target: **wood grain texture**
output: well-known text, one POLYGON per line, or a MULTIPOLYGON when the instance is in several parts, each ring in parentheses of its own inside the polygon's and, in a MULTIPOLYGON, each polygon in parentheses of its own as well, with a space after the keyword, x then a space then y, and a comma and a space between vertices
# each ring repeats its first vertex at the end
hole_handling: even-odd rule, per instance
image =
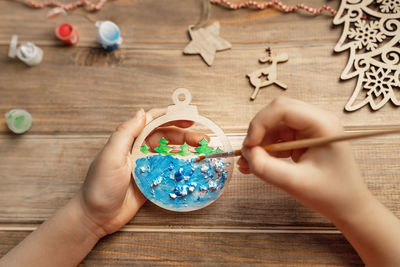
MULTIPOLYGON (((0 138, 0 186, 2 194, 0 198, 0 223, 39 223, 47 218, 58 208, 65 204, 79 189, 91 161, 106 141, 106 137, 98 136, 82 137, 67 136, 59 137, 43 136, 33 137, 25 135, 20 138, 0 138)), ((166 227, 209 227, 220 228, 227 227, 246 228, 274 226, 297 226, 328 227, 333 226, 328 220, 304 206, 285 193, 263 182, 251 175, 244 175, 235 170, 231 182, 221 198, 208 207, 197 211, 186 213, 176 213, 164 210, 149 202, 147 202, 130 224, 139 227, 161 226, 166 227)), ((354 154, 369 187, 376 196, 391 210, 399 217, 400 209, 398 204, 400 187, 399 166, 396 152, 400 149, 400 137, 393 135, 353 141, 354 154)), ((229 136, 232 147, 239 148, 242 141, 243 135, 229 136)))
MULTIPOLYGON (((115 128, 115 118, 127 119, 139 106, 147 109, 157 106, 164 106, 170 103, 170 94, 175 88, 185 87, 190 89, 201 112, 213 120, 227 132, 243 132, 251 118, 265 105, 275 97, 282 95, 303 100, 332 111, 339 116, 347 127, 378 126, 398 125, 396 110, 391 104, 373 114, 367 107, 355 113, 345 113, 343 109, 354 88, 354 81, 340 82, 339 77, 346 62, 346 54, 333 54, 333 49, 341 30, 331 26, 332 17, 325 15, 314 17, 300 13, 282 14, 272 9, 258 12, 253 10, 229 11, 217 6, 212 7, 213 16, 221 22, 221 36, 233 43, 233 49, 218 54, 218 58, 211 69, 197 58, 182 55, 182 50, 189 40, 186 34, 187 27, 199 11, 198 1, 183 1, 174 0, 165 5, 156 4, 152 1, 115 1, 108 3, 103 11, 96 13, 87 13, 82 10, 73 11, 67 18, 81 31, 81 46, 77 48, 64 48, 53 35, 53 30, 57 22, 45 20, 45 10, 36 10, 12 1, 0 1, 0 54, 6 55, 11 34, 16 33, 20 35, 20 41, 29 40, 45 47, 44 62, 38 67, 28 68, 21 63, 4 57, 0 59, 0 114, 14 107, 27 108, 34 116, 35 123, 32 131, 38 133, 92 132, 101 133, 110 132, 115 128), (245 75, 260 66, 256 59, 263 55, 267 43, 277 52, 286 52, 291 61, 278 66, 279 78, 289 86, 286 91, 274 86, 265 89, 254 103, 249 102, 249 98, 253 90, 245 75), (103 19, 114 19, 122 29, 125 46, 112 53, 107 53, 94 42, 95 26, 83 15, 103 19), (19 13, 18 17, 7 11, 16 9, 19 13), (20 17, 27 23, 20 23, 20 17)), ((4 118, 0 117, 0 133, 5 134, 4 118)), ((306 3, 312 6, 321 6, 320 1, 313 0, 306 3)))
MULTIPOLYGON (((0 5, 0 21, 5 23, 0 23, 0 45, 7 45, 12 34, 18 34, 22 40, 29 40, 43 46, 61 46, 60 42, 53 34, 56 24, 67 20, 75 25, 80 35, 79 47, 100 47, 94 38, 97 33, 93 23, 98 20, 113 20, 120 28, 124 40, 122 48, 158 49, 163 48, 182 50, 190 40, 187 31, 187 27, 196 23, 201 13, 201 1, 195 0, 161 0, 141 1, 123 0, 109 1, 100 12, 85 12, 82 8, 70 12, 68 17, 50 21, 46 17, 47 9, 33 9, 17 1, 1 0, 0 5), (18 10, 18 15, 16 15, 8 10, 18 10), (25 20, 21 24, 21 18, 25 20)), ((275 9, 270 9, 259 12, 254 10, 245 9, 237 11, 228 10, 219 6, 211 5, 211 22, 218 20, 221 24, 220 36, 233 44, 265 43, 267 41, 275 44, 310 45, 310 41, 315 45, 323 43, 335 43, 340 32, 340 27, 332 28, 332 16, 327 13, 319 16, 313 16, 302 11, 291 14, 284 14, 275 9)), ((317 8, 326 2, 319 0, 306 0, 303 2, 317 8)), ((284 3, 297 4, 296 0, 288 0, 284 3)), ((334 8, 338 8, 339 3, 330 3, 334 8)))
MULTIPOLYGON (((80 266, 108 266, 112 265, 125 266, 212 266, 335 266, 362 266, 362 263, 352 248, 340 234, 317 234, 311 235, 299 233, 262 234, 250 233, 161 233, 119 232, 101 240, 80 266)), ((8 251, 25 237, 30 232, 6 232, 0 231, 0 257, 8 251)))
MULTIPOLYGON (((193 96, 193 103, 197 105, 201 114, 213 120, 227 132, 243 132, 254 115, 274 98, 282 95, 302 100, 331 111, 340 117, 345 127, 382 126, 389 126, 398 124, 397 114, 394 107, 387 105, 378 112, 373 113, 366 108, 354 113, 344 113, 343 107, 352 91, 350 83, 343 84, 333 77, 334 72, 339 76, 344 61, 332 56, 329 48, 317 50, 313 47, 278 49, 292 55, 297 55, 287 62, 278 66, 279 79, 288 85, 287 91, 273 85, 264 89, 255 102, 250 102, 249 98, 253 90, 246 77, 246 73, 260 67, 256 59, 263 55, 264 45, 260 44, 248 50, 231 50, 221 53, 211 70, 200 60, 181 55, 181 51, 167 50, 158 51, 140 50, 119 50, 114 53, 108 54, 101 49, 71 48, 47 48, 44 61, 39 67, 29 68, 19 61, 0 60, 0 113, 15 107, 25 108, 32 113, 34 121, 32 133, 54 133, 79 132, 104 133, 113 131, 119 121, 127 119, 133 112, 141 107, 148 109, 155 107, 164 107, 172 103, 171 94, 175 88, 184 87, 189 89, 193 96), (314 54, 321 60, 317 65, 314 54), (243 62, 236 67, 235 62, 243 62)), ((4 123, 5 118, 0 116, 0 131, 3 135, 7 130, 4 123)), ((6 53, 6 47, 0 47, 0 53, 6 53)))
MULTIPOLYGON (((250 120, 261 108, 274 98, 282 95, 299 99, 329 110, 339 116, 347 130, 357 130, 392 128, 399 124, 396 108, 388 104, 375 114, 366 107, 354 113, 345 113, 343 109, 353 90, 355 81, 340 82, 339 78, 347 59, 347 54, 334 54, 333 49, 340 35, 341 27, 333 27, 331 15, 312 16, 303 12, 284 14, 274 8, 262 11, 248 10, 232 11, 213 5, 211 9, 211 23, 218 20, 221 25, 220 36, 233 44, 232 49, 218 54, 211 69, 196 56, 183 56, 182 51, 190 40, 187 31, 188 25, 195 23, 200 13, 201 2, 197 0, 123 0, 109 1, 100 12, 89 13, 81 9, 70 12, 68 16, 52 21, 46 19, 47 9, 35 10, 18 1, 0 0, 0 115, 12 108, 26 108, 33 116, 33 128, 28 134, 21 136, 11 135, 6 128, 4 116, 0 116, 0 230, 0 257, 30 232, 13 230, 9 225, 25 228, 32 224, 36 226, 67 202, 79 189, 90 163, 117 125, 128 118, 139 108, 163 107, 171 104, 171 94, 178 86, 190 89, 200 114, 211 119, 227 133, 241 133, 245 131, 250 120), (253 104, 248 100, 253 90, 245 74, 261 67, 257 61, 262 55, 267 44, 278 53, 287 53, 290 59, 287 63, 278 65, 279 80, 289 85, 286 91, 274 86, 264 89, 253 104), (38 67, 28 68, 23 63, 7 58, 8 45, 12 34, 18 34, 21 42, 30 41, 44 49, 44 60, 38 67), (95 20, 112 20, 120 27, 124 41, 121 48, 111 53, 105 52, 95 40, 95 20), (77 47, 64 47, 54 35, 54 27, 65 20, 77 28, 81 38, 77 47)), ((246 176, 235 171, 231 183, 220 199, 205 209, 183 214, 165 211, 147 202, 125 230, 101 241, 82 264, 89 266, 131 265, 150 266, 156 265, 237 266, 255 265, 296 266, 361 266, 360 259, 341 235, 306 231, 310 229, 332 229, 333 225, 326 219, 305 207, 286 194, 252 176, 246 176), (288 233, 273 229, 294 229, 298 232, 288 233), (271 228, 270 232, 254 232, 271 228), (189 232, 168 231, 181 229, 189 232)), ((354 154, 370 189, 396 215, 400 216, 399 198, 400 186, 397 154, 400 147, 400 136, 386 136, 353 142, 354 154)), ((230 139, 235 148, 239 148, 244 135, 230 135, 230 139)), ((304 0, 305 4, 316 8, 327 2, 320 0, 304 0)), ((298 0, 286 0, 286 4, 296 4, 298 0)), ((339 2, 328 2, 336 10, 339 2)))

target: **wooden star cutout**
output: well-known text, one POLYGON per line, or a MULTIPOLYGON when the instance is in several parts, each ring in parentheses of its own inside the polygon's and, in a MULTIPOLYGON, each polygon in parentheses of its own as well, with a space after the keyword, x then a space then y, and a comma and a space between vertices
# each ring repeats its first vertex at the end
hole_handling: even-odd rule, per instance
POLYGON ((192 41, 184 48, 183 53, 186 54, 199 54, 208 65, 211 66, 213 62, 215 55, 216 51, 220 51, 232 48, 232 46, 229 42, 220 37, 219 36, 219 23, 218 21, 205 28, 201 28, 193 31, 193 25, 189 26, 188 30, 192 41))

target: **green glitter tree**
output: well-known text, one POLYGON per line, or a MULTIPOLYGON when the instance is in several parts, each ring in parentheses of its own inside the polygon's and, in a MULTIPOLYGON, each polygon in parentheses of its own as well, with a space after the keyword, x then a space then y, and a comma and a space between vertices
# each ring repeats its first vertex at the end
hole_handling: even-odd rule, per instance
POLYGON ((159 153, 165 155, 169 155, 172 148, 167 145, 168 143, 168 141, 166 139, 162 138, 158 143, 161 145, 157 147, 154 150, 159 153))
POLYGON ((140 150, 143 154, 147 154, 150 153, 149 149, 150 147, 145 144, 140 148, 140 150))
POLYGON ((204 138, 199 142, 200 146, 195 149, 197 153, 195 154, 202 154, 207 155, 212 154, 213 150, 213 149, 208 146, 209 142, 210 141, 208 141, 204 138))
POLYGON ((217 149, 215 149, 212 153, 212 154, 221 153, 222 152, 218 146, 217 149))
POLYGON ((178 154, 178 155, 183 156, 188 156, 192 154, 190 150, 189 151, 190 146, 186 144, 186 141, 184 144, 180 146, 181 150, 178 154))

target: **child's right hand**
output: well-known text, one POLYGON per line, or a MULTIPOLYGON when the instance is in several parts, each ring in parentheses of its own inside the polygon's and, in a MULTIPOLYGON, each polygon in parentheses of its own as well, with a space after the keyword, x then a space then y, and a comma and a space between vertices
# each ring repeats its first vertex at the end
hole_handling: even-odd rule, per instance
POLYGON ((353 214, 360 208, 365 200, 371 196, 360 174, 352 155, 350 147, 347 143, 341 142, 313 148, 268 154, 259 146, 285 141, 334 135, 343 133, 343 129, 338 119, 330 113, 300 101, 282 97, 278 97, 256 115, 250 124, 247 136, 243 143, 242 156, 238 162, 241 173, 253 173, 265 181, 281 188, 303 203, 331 219, 344 219, 340 217, 353 214), (293 163, 279 158, 292 157, 293 163))

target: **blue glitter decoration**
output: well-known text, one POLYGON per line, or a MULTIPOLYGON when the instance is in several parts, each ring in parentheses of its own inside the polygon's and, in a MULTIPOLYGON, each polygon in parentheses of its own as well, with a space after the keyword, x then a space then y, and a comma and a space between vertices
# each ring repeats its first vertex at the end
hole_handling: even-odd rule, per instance
POLYGON ((143 194, 151 201, 164 208, 176 211, 182 211, 200 208, 208 204, 218 198, 225 184, 227 176, 227 163, 218 159, 206 159, 197 163, 190 160, 169 155, 154 154, 136 160, 135 175, 136 179, 140 182, 139 186, 143 194))
POLYGON ((160 177, 156 178, 156 180, 154 180, 151 186, 154 187, 159 185, 162 181, 163 177, 162 176, 158 176, 160 177))
POLYGON ((183 197, 187 195, 188 193, 188 186, 186 185, 180 185, 176 186, 174 190, 176 195, 179 197, 183 197))
POLYGON ((184 172, 183 168, 178 168, 180 169, 175 172, 175 178, 177 182, 178 180, 178 182, 182 180, 184 177, 184 172))

